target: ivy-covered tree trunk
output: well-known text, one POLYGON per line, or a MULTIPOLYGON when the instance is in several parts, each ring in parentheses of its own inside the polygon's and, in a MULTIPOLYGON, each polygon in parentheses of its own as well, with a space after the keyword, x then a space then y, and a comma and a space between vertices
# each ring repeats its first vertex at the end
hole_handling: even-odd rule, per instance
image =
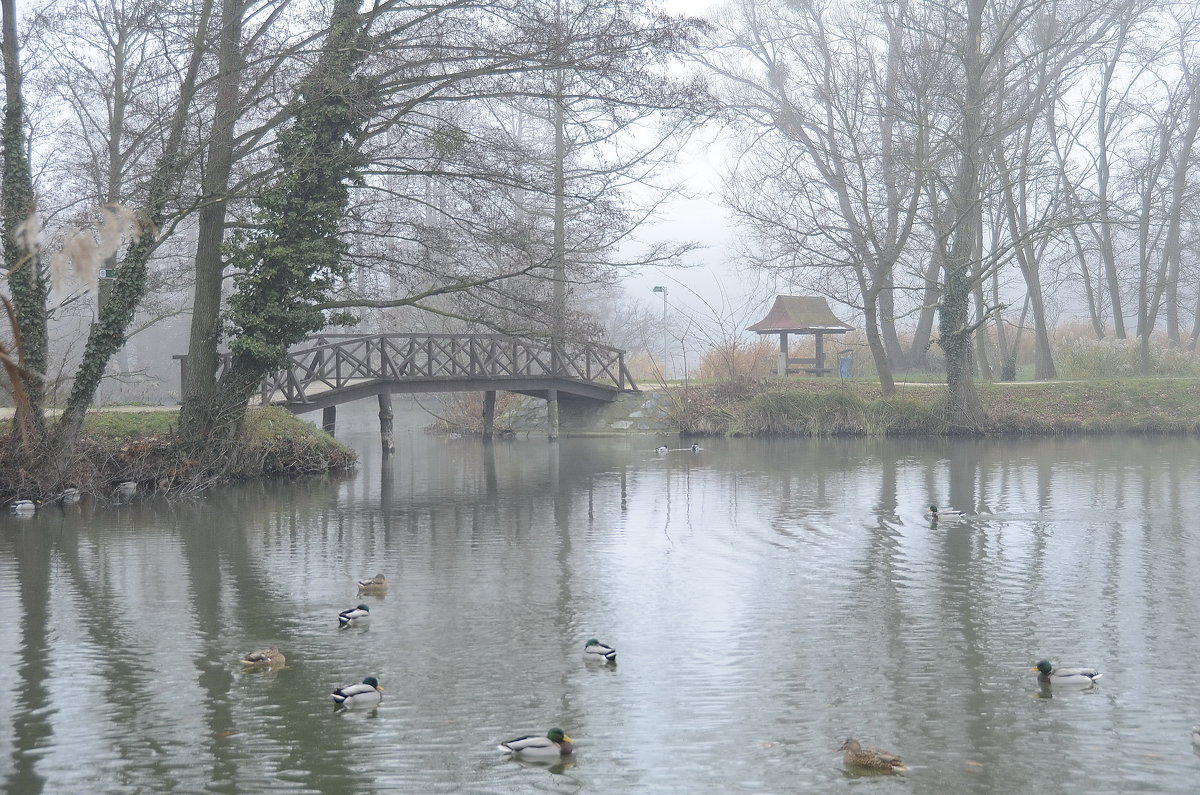
POLYGON ((349 201, 349 184, 358 179, 363 160, 355 145, 367 116, 367 102, 371 92, 365 79, 357 75, 370 49, 358 0, 334 0, 324 51, 310 73, 302 80, 289 125, 279 132, 275 150, 277 178, 256 200, 256 208, 246 230, 233 236, 228 247, 230 267, 239 274, 226 318, 231 331, 231 364, 221 377, 202 423, 194 426, 190 441, 203 445, 211 461, 220 462, 225 445, 239 433, 248 401, 265 375, 285 364, 289 347, 340 318, 328 318, 318 305, 329 298, 336 284, 347 275, 340 229, 349 201))
POLYGON ((48 363, 47 301, 48 285, 41 268, 36 241, 25 239, 20 230, 35 210, 35 199, 24 131, 24 107, 16 23, 15 0, 0 0, 2 15, 2 46, 5 87, 5 104, 0 144, 3 149, 3 184, 0 190, 0 221, 3 225, 3 252, 19 339, 20 382, 12 386, 23 393, 24 401, 18 401, 18 413, 13 426, 13 436, 22 449, 33 450, 41 446, 45 439, 44 403, 45 393, 44 377, 48 363))
POLYGON ((223 276, 223 246, 226 224, 228 184, 233 162, 234 127, 238 114, 240 76, 242 69, 241 37, 246 0, 222 0, 222 6, 215 99, 215 112, 203 177, 204 203, 199 213, 195 269, 196 273, 185 380, 183 384, 180 417, 181 431, 186 438, 203 437, 210 424, 205 412, 212 407, 220 359, 218 349, 221 327, 220 316, 223 276))
POLYGON ((951 194, 952 210, 956 219, 944 262, 944 287, 939 310, 939 343, 945 353, 949 404, 949 418, 952 428, 962 431, 975 431, 983 425, 984 413, 974 382, 974 367, 972 345, 972 326, 969 310, 974 271, 972 266, 981 223, 980 175, 984 65, 981 55, 982 15, 986 0, 968 0, 967 21, 963 43, 965 86, 963 99, 959 170, 951 194))
POLYGON ((70 461, 85 414, 92 403, 109 361, 126 342, 125 334, 145 294, 149 259, 157 246, 156 232, 166 219, 168 208, 185 165, 180 149, 205 49, 204 40, 214 0, 207 0, 202 6, 189 63, 180 88, 180 97, 168 129, 163 151, 150 178, 141 234, 127 249, 116 272, 111 291, 89 333, 81 363, 75 375, 66 406, 54 432, 54 452, 48 462, 61 470, 70 461))

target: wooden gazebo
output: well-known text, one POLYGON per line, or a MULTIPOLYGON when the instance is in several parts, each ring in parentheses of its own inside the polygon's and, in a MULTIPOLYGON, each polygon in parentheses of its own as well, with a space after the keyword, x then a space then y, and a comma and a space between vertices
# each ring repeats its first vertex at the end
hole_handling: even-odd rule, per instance
POLYGON ((780 338, 779 349, 779 361, 776 372, 780 375, 799 373, 805 373, 821 376, 831 372, 831 368, 825 366, 823 336, 827 334, 843 334, 854 329, 834 316, 825 298, 814 296, 790 296, 780 295, 775 298, 774 305, 763 319, 747 328, 759 334, 778 334, 780 338), (806 334, 815 336, 815 358, 788 358, 788 334, 806 334))

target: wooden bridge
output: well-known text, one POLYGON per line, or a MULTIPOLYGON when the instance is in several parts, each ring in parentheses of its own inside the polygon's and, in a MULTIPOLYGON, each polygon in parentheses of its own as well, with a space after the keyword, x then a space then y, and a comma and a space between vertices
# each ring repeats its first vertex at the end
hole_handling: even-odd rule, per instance
POLYGON ((283 406, 294 413, 303 413, 383 393, 401 393, 504 390, 545 398, 553 391, 569 397, 610 402, 622 391, 637 391, 637 387, 624 362, 624 351, 603 345, 570 343, 562 344, 497 335, 403 334, 327 334, 312 338, 309 346, 289 353, 289 366, 269 376, 260 387, 261 402, 283 406))
MULTIPOLYGON (((290 352, 287 367, 267 376, 260 388, 261 403, 281 406, 296 414, 322 409, 324 427, 333 432, 336 405, 379 395, 386 450, 390 445, 390 394, 462 391, 484 392, 484 437, 491 436, 496 391, 510 391, 548 400, 548 429, 552 439, 558 436, 558 403, 561 398, 583 403, 611 403, 620 393, 639 391, 624 362, 624 351, 604 345, 571 342, 559 343, 498 335, 408 334, 326 334, 310 338, 308 346, 290 352)), ((186 369, 186 356, 178 355, 182 371, 186 369)))

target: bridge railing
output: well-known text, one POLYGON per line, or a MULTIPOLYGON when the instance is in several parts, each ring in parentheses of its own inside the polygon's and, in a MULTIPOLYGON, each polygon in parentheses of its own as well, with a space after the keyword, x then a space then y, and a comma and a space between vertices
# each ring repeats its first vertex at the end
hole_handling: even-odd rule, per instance
POLYGON ((281 398, 290 402, 305 402, 308 391, 314 387, 332 390, 371 380, 406 381, 485 379, 497 381, 533 378, 558 377, 625 390, 638 388, 624 362, 624 351, 604 345, 568 342, 561 344, 496 335, 410 334, 324 334, 313 338, 314 345, 289 353, 289 366, 267 377, 260 389, 264 403, 281 398))

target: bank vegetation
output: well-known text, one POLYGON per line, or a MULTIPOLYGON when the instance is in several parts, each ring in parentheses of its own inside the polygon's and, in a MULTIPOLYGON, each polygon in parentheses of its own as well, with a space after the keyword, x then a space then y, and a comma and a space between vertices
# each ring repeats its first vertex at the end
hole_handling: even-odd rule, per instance
MULTIPOLYGON (((948 435, 962 431, 952 420, 945 383, 898 383, 895 395, 884 396, 877 382, 862 380, 803 379, 724 382, 675 388, 679 431, 685 435, 774 436, 851 436, 948 435)), ((979 389, 985 417, 977 432, 983 435, 1059 435, 1093 433, 1200 433, 1200 378, 1153 379, 1116 378, 1084 381, 981 383, 979 389)))
MULTIPOLYGON (((20 452, 12 445, 0 447, 0 505, 20 499, 50 501, 70 487, 97 498, 114 498, 119 483, 136 482, 139 493, 186 495, 226 482, 273 476, 288 477, 327 473, 354 467, 356 452, 320 429, 277 407, 250 408, 237 444, 230 447, 230 456, 216 468, 179 434, 179 409, 100 411, 86 415, 79 442, 61 481, 49 482, 38 477, 39 469, 26 466, 20 452)), ((7 433, 10 420, 0 420, 0 434, 7 433)))

